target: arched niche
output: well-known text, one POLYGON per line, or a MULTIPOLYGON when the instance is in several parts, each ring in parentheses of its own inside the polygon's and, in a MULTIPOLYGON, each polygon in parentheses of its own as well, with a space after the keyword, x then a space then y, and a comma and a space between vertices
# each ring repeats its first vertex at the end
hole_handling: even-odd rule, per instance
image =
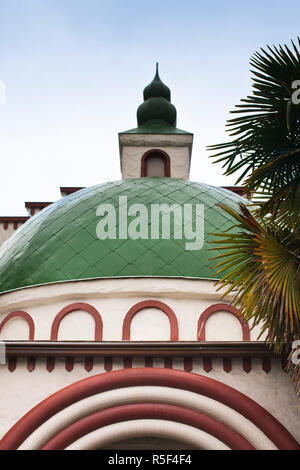
MULTIPOLYGON (((149 315, 151 316, 151 311, 148 310, 151 309, 159 310, 162 313, 166 315, 169 322, 169 335, 168 339, 172 341, 178 341, 178 323, 176 315, 170 307, 164 303, 159 301, 153 300, 149 300, 140 302, 132 307, 127 313, 123 323, 122 340, 130 340, 134 339, 131 337, 132 323, 134 318, 137 314, 145 316, 150 320, 149 315)), ((152 321, 144 322, 143 330, 146 330, 147 324, 151 325, 152 321)), ((160 317, 156 317, 157 319, 160 317)))
POLYGON ((207 326, 209 321, 211 323, 210 328, 215 328, 221 330, 221 337, 216 339, 211 339, 212 340, 224 340, 222 341, 235 340, 250 341, 250 331, 248 323, 241 317, 237 309, 234 307, 224 303, 216 304, 209 307, 201 314, 198 323, 198 330, 197 337, 198 341, 205 341, 211 338, 207 338, 207 326), (229 339, 228 332, 230 336, 230 328, 226 332, 226 316, 227 318, 227 322, 229 318, 232 326, 234 324, 234 334, 238 334, 236 326, 240 326, 240 334, 238 338, 229 339), (225 334, 222 339, 222 333, 226 333, 225 334), (237 321, 239 325, 236 323, 237 321))
MULTIPOLYGON (((69 337, 63 337, 64 340, 74 340, 75 335, 77 340, 86 340, 85 336, 90 335, 92 340, 98 341, 102 341, 103 323, 100 313, 92 306, 86 303, 75 303, 65 307, 58 313, 53 322, 51 330, 51 340, 56 341, 63 338, 60 338, 59 331, 63 321, 67 319, 72 321, 72 318, 65 318, 73 316, 73 323, 76 315, 78 318, 78 325, 76 319, 76 325, 71 323, 70 333, 69 337), (81 330, 77 331, 79 327, 81 330)), ((64 327, 67 327, 68 323, 65 323, 64 327)))
POLYGON ((141 177, 149 177, 153 176, 162 177, 170 177, 170 158, 167 153, 161 150, 156 149, 147 152, 143 155, 141 163, 141 177))
POLYGON ((34 339, 35 328, 33 319, 27 312, 21 311, 16 311, 11 313, 4 318, 0 324, 0 336, 1 340, 26 340, 33 341, 34 339))

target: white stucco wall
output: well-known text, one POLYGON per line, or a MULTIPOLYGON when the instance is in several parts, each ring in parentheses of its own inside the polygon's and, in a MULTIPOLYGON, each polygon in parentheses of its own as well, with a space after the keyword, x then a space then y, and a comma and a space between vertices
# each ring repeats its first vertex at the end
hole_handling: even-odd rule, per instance
POLYGON ((189 178, 190 167, 191 149, 193 137, 190 135, 148 135, 132 134, 124 135, 120 135, 120 148, 122 175, 123 179, 132 178, 137 178, 141 176, 141 166, 142 156, 148 151, 154 149, 161 149, 169 155, 170 159, 170 163, 171 177, 187 179, 189 178))
MULTIPOLYGON (((0 438, 10 429, 13 424, 38 403, 53 393, 83 378, 101 373, 105 373, 103 359, 96 360, 92 371, 88 372, 84 369, 83 360, 76 361, 72 372, 66 372, 64 359, 56 360, 56 366, 53 372, 49 373, 46 368, 46 360, 42 359, 38 360, 34 372, 28 372, 25 359, 21 359, 18 364, 16 372, 10 373, 6 366, 0 365, 0 389, 2 404, 0 418, 0 438)), ((280 367, 280 361, 273 359, 271 371, 267 374, 262 370, 260 360, 253 360, 251 373, 247 374, 242 369, 241 359, 232 360, 232 371, 228 373, 224 372, 221 359, 213 359, 213 370, 208 373, 204 372, 202 359, 194 359, 194 368, 192 372, 213 378, 240 391, 257 402, 279 420, 292 434, 300 442, 300 412, 299 399, 294 392, 289 379, 280 367)), ((113 364, 113 370, 124 368, 122 360, 115 358, 113 364)), ((174 359, 174 369, 183 370, 183 359, 174 359)), ((144 367, 144 359, 133 359, 133 367, 144 367)), ((163 367, 163 359, 154 359, 154 367, 163 367)))
MULTIPOLYGON (((208 306, 225 301, 220 299, 220 293, 216 293, 214 281, 185 279, 106 279, 63 283, 23 289, 0 296, 0 322, 14 310, 23 310, 30 314, 34 321, 36 331, 35 340, 49 340, 52 322, 59 311, 66 306, 75 302, 85 302, 96 308, 103 318, 103 340, 118 341, 122 339, 122 326, 124 318, 129 309, 138 302, 151 299, 163 302, 173 310, 178 320, 179 328, 179 339, 183 341, 196 340, 198 317, 208 306)), ((91 372, 85 371, 83 359, 75 360, 74 369, 70 372, 66 371, 64 359, 56 360, 56 367, 50 374, 46 368, 46 359, 39 359, 33 372, 27 371, 27 363, 25 359, 19 359, 15 372, 9 372, 7 365, 0 365, 0 392, 2 401, 0 417, 0 436, 4 435, 16 421, 34 406, 54 392, 85 377, 105 372, 103 359, 97 359, 91 372)), ((208 374, 204 371, 202 358, 195 358, 193 362, 193 372, 213 378, 231 386, 258 402, 283 423, 296 439, 300 440, 300 403, 287 376, 281 369, 280 360, 272 359, 271 371, 267 374, 262 368, 261 359, 253 359, 250 374, 245 373, 240 359, 232 360, 232 369, 228 374, 224 371, 221 359, 213 359, 212 369, 208 374)), ((170 329, 167 317, 159 310, 152 308, 145 308, 134 317, 131 328, 132 340, 158 340, 169 339, 170 329)), ((62 321, 59 333, 59 340, 93 340, 93 321, 86 312, 81 310, 70 314, 62 321)), ((206 330, 207 340, 242 340, 242 335, 239 322, 227 312, 219 311, 209 318, 206 330)), ((9 321, 3 330, 0 339, 28 339, 28 329, 22 318, 9 321)), ((184 369, 183 358, 173 360, 173 367, 180 370, 184 369)), ((113 370, 123 368, 123 360, 116 357, 113 361, 113 370)), ((144 358, 135 358, 132 367, 143 367, 145 363, 144 358)), ((155 358, 153 367, 163 367, 164 360, 155 358)), ((251 339, 255 341, 260 330, 256 327, 251 333, 251 339)))
MULTIPOLYGON (((6 230, 4 228, 4 223, 0 223, 0 246, 4 244, 6 240, 8 240, 16 231, 16 229, 14 227, 14 223, 8 223, 8 226, 6 230)), ((18 227, 22 226, 20 225, 22 224, 18 224, 18 227)))
MULTIPOLYGON (((145 279, 111 279, 56 283, 52 285, 28 288, 6 294, 0 295, 0 322, 4 319, 6 315, 16 310, 24 310, 31 315, 35 324, 35 340, 49 340, 51 327, 55 317, 61 309, 71 304, 79 302, 87 303, 98 310, 103 320, 103 341, 117 341, 122 339, 122 329, 124 318, 129 309, 139 302, 147 300, 158 300, 167 304, 174 312, 177 318, 179 329, 179 340, 186 341, 193 341, 197 340, 198 321, 201 314, 207 308, 216 303, 226 303, 215 290, 214 281, 204 280, 154 278, 145 279)), ((155 308, 139 313, 134 317, 132 325, 133 339, 140 340, 148 338, 166 340, 170 339, 170 324, 165 314, 155 308)), ((208 320, 206 330, 207 340, 242 340, 242 331, 238 320, 227 312, 218 311, 208 320)), ((59 332, 59 339, 64 340, 82 339, 83 340, 92 339, 94 324, 92 318, 85 312, 75 312, 68 315, 62 322, 59 332)), ((0 339, 20 339, 19 319, 9 321, 3 329, 0 339)), ((259 327, 255 327, 250 334, 252 340, 256 340, 260 331, 259 327)), ((26 328, 21 330, 25 335, 23 339, 28 339, 26 328)))

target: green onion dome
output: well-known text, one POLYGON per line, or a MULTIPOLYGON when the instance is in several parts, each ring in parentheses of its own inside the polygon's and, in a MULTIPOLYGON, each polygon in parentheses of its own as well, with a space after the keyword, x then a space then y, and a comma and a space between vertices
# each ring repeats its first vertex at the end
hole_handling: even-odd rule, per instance
POLYGON ((156 65, 156 74, 152 82, 145 88, 143 93, 144 97, 144 101, 148 100, 150 98, 156 97, 160 97, 164 98, 170 102, 171 100, 171 94, 170 90, 161 80, 159 76, 158 69, 158 62, 156 65))
POLYGON ((176 127, 176 122, 177 114, 175 106, 170 103, 171 95, 170 90, 161 80, 158 73, 158 63, 156 66, 156 74, 153 80, 144 90, 144 103, 138 108, 137 115, 138 127, 146 123, 146 122, 155 120, 164 121, 172 126, 176 127))

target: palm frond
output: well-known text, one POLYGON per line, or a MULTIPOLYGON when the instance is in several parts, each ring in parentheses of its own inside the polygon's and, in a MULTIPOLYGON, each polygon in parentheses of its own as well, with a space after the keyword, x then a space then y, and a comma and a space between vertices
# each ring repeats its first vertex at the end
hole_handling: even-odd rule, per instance
MULTIPOLYGON (((241 313, 246 320, 252 320, 252 324, 261 326, 261 334, 266 334, 266 341, 274 341, 277 350, 281 351, 287 345, 291 345, 293 340, 300 338, 300 104, 295 103, 293 99, 294 88, 293 82, 300 79, 300 38, 296 45, 292 40, 292 47, 282 46, 262 49, 254 54, 250 62, 252 75, 252 94, 241 101, 232 112, 235 116, 227 122, 227 131, 231 137, 230 141, 208 147, 211 152, 215 163, 221 163, 226 175, 239 174, 236 184, 243 182, 246 192, 250 192, 254 197, 255 204, 249 210, 242 204, 239 211, 235 211, 225 206, 220 206, 235 219, 234 232, 228 231, 224 234, 215 234, 216 238, 214 250, 223 251, 213 258, 221 278, 217 289, 225 288, 225 295, 233 293, 233 304, 240 307, 241 313)), ((290 356, 288 363, 288 370, 297 389, 300 393, 300 366, 292 365, 290 356)))
POLYGON ((262 49, 254 54, 250 62, 252 74, 253 94, 242 100, 232 113, 239 115, 230 119, 227 124, 227 131, 233 139, 225 143, 209 146, 209 150, 215 153, 211 156, 216 162, 221 162, 227 176, 237 172, 241 174, 236 183, 238 184, 247 176, 245 184, 249 191, 259 191, 272 194, 300 178, 300 105, 292 103, 292 96, 294 92, 292 85, 295 80, 300 79, 300 38, 298 38, 298 47, 292 42, 292 49, 287 46, 262 49))
POLYGON ((249 211, 247 207, 241 204, 239 213, 223 205, 219 206, 236 220, 235 229, 238 228, 238 233, 227 233, 225 238, 222 234, 214 234, 217 238, 212 242, 216 245, 212 250, 222 250, 221 254, 213 258, 216 262, 215 266, 222 279, 218 283, 219 288, 225 288, 224 296, 233 293, 233 305, 238 305, 242 314, 247 321, 252 320, 255 325, 262 324, 262 331, 267 331, 266 341, 274 341, 278 352, 293 339, 300 337, 300 253, 295 247, 297 243, 291 233, 284 229, 274 231, 273 221, 269 223, 260 221, 249 211))

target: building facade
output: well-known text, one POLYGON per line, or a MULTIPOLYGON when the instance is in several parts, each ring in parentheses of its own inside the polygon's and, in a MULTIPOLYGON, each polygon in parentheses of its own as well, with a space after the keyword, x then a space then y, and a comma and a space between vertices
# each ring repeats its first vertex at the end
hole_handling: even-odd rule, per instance
POLYGON ((223 203, 235 209, 244 199, 240 196, 241 188, 220 188, 189 180, 193 135, 176 127, 176 110, 171 101, 170 90, 161 81, 157 71, 154 79, 144 91, 144 101, 137 111, 138 127, 119 134, 122 180, 86 188, 61 188, 62 199, 54 203, 26 203, 28 218, 0 217, 1 250, 0 255, 0 337, 5 355, 0 371, 0 387, 2 402, 0 421, 0 449, 283 449, 300 449, 299 400, 284 370, 284 359, 273 355, 259 336, 260 326, 252 327, 240 317, 238 310, 230 305, 231 296, 224 297, 216 287, 217 276, 210 249, 213 233, 232 229, 233 221, 217 204, 223 203))

